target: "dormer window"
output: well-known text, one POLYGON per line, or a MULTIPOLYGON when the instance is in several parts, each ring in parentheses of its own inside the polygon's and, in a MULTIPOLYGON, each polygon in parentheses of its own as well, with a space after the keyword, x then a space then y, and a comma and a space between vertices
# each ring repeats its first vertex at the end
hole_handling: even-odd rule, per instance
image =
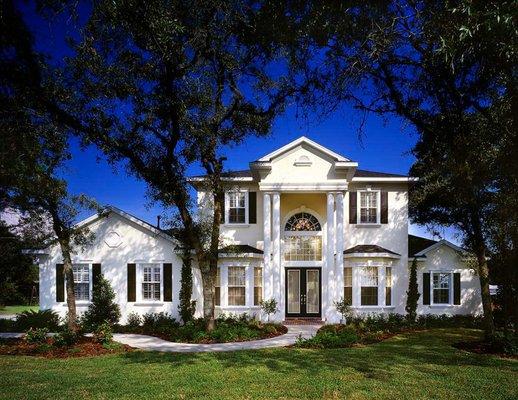
POLYGON ((360 191, 359 194, 360 199, 359 216, 359 224, 380 224, 380 209, 379 205, 380 199, 380 192, 375 190, 367 190, 365 191, 360 191))

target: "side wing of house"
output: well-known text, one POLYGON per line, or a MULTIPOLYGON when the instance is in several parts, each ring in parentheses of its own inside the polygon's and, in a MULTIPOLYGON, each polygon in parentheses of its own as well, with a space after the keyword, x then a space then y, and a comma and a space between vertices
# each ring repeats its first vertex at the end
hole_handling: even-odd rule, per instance
MULTIPOLYGON (((89 218, 88 227, 95 237, 92 243, 82 249, 76 248, 72 256, 77 307, 79 313, 86 310, 92 298, 92 289, 100 272, 110 281, 115 293, 117 302, 121 309, 123 323, 129 313, 136 312, 141 315, 150 312, 166 312, 178 317, 181 265, 181 260, 174 252, 175 244, 172 238, 159 230, 119 210, 118 212, 110 211, 107 215, 89 218)), ((66 283, 63 273, 63 260, 58 243, 49 246, 45 255, 40 257, 40 308, 56 310, 61 316, 66 316, 66 283)), ((194 281, 199 282, 199 275, 195 272, 194 281)), ((200 290, 196 290, 195 295, 201 296, 200 290)))

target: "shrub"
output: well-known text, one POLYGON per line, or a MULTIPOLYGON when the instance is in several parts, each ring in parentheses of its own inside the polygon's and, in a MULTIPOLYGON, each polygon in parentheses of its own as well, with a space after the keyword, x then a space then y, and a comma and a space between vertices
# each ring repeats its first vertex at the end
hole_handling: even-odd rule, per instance
POLYGON ((16 330, 25 331, 31 328, 45 328, 51 331, 56 331, 59 327, 60 320, 59 315, 55 312, 51 310, 40 310, 36 311, 31 310, 25 311, 17 315, 15 323, 16 330))
POLYGON ((99 325, 98 326, 95 330, 93 334, 94 341, 101 344, 106 345, 110 344, 112 341, 113 337, 113 333, 111 325, 107 322, 106 322, 99 325))
POLYGON ((115 302, 115 294, 108 280, 101 274, 98 282, 94 287, 92 296, 93 296, 92 301, 87 310, 84 314, 82 319, 83 327, 88 330, 94 330, 99 326, 105 323, 107 323, 113 326, 118 323, 121 315, 119 306, 115 302))
POLYGON ((135 329, 141 326, 142 322, 142 318, 141 317, 138 313, 134 312, 130 312, 132 313, 128 314, 127 321, 127 326, 131 328, 135 329))
POLYGON ((359 342, 359 337, 357 333, 350 329, 337 329, 333 332, 332 330, 319 331, 314 337, 307 339, 300 337, 297 339, 296 346, 306 348, 332 348, 349 347, 359 342))
POLYGON ((262 311, 267 314, 267 321, 271 320, 270 319, 270 315, 273 314, 277 313, 279 311, 277 305, 278 307, 277 301, 273 298, 269 300, 262 300, 259 304, 261 308, 262 311))
POLYGON ((194 317, 196 306, 196 301, 191 300, 192 294, 193 277, 192 273, 191 260, 192 262, 190 249, 186 247, 183 250, 182 261, 181 276, 180 301, 178 308, 180 316, 184 324, 192 320, 194 317))
POLYGON ((346 302, 344 298, 342 298, 338 301, 334 302, 334 305, 337 311, 341 315, 343 320, 347 320, 351 315, 351 306, 346 302))
POLYGON ((507 355, 514 356, 518 355, 518 338, 512 333, 507 334, 507 335, 502 332, 496 332, 495 336, 492 339, 490 343, 492 350, 496 353, 503 353, 507 355))
POLYGON ((142 318, 142 327, 145 332, 152 333, 166 333, 179 327, 179 323, 168 313, 161 312, 157 313, 146 313, 142 318))
POLYGON ((65 326, 61 331, 56 334, 53 338, 54 345, 61 347, 68 346, 70 346, 76 343, 79 337, 77 333, 65 326))
POLYGON ((50 331, 46 328, 31 328, 26 332, 25 339, 26 341, 31 344, 41 344, 46 343, 47 339, 47 335, 50 331))

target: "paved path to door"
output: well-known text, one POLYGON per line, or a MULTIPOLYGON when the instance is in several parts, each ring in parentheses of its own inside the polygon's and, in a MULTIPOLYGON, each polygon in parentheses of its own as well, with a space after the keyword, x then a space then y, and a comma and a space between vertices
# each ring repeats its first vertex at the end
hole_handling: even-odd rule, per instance
MULTIPOLYGON (((114 334, 113 340, 141 350, 150 351, 187 353, 188 352, 215 352, 260 349, 267 348, 284 347, 294 344, 299 336, 306 338, 314 336, 320 325, 288 325, 288 331, 286 334, 272 338, 252 341, 227 343, 209 344, 200 344, 178 343, 166 341, 152 336, 133 334, 114 334)), ((18 333, 0 333, 0 338, 9 338, 20 337, 24 334, 18 333)))

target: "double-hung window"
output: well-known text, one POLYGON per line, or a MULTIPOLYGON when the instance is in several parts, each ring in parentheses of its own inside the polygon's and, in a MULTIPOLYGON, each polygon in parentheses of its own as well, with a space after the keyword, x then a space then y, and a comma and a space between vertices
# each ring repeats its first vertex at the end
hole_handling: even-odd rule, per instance
POLYGON ((227 223, 232 224, 247 224, 247 202, 248 192, 228 192, 227 195, 228 202, 227 205, 228 210, 227 223))
POLYGON ((372 267, 362 267, 360 271, 361 303, 362 306, 374 306, 378 305, 378 267, 372 267))
POLYGON ((221 300, 221 276, 220 267, 218 267, 217 270, 215 285, 215 306, 220 306, 221 300))
POLYGON ((160 264, 141 264, 142 272, 142 299, 152 301, 161 301, 161 268, 160 264))
POLYGON ((263 272, 261 267, 254 267, 254 306, 258 306, 262 300, 262 290, 263 272))
POLYGON ((73 264, 72 268, 73 272, 74 280, 74 289, 75 299, 79 301, 90 301, 90 268, 89 264, 73 264))
POLYGON ((380 191, 360 191, 359 194, 360 199, 359 216, 359 220, 361 224, 379 224, 379 205, 380 191))
POLYGON ((450 304, 451 277, 451 273, 441 273, 437 272, 432 274, 432 278, 433 304, 450 304))
POLYGON ((242 306, 246 305, 246 267, 239 267, 233 266, 228 268, 228 306, 242 306))
POLYGON ((352 305, 352 281, 353 283, 352 268, 350 267, 345 267, 344 270, 344 299, 347 305, 352 305))
POLYGON ((385 285, 385 305, 387 306, 391 306, 392 304, 392 267, 386 267, 385 272, 386 270, 385 285))

